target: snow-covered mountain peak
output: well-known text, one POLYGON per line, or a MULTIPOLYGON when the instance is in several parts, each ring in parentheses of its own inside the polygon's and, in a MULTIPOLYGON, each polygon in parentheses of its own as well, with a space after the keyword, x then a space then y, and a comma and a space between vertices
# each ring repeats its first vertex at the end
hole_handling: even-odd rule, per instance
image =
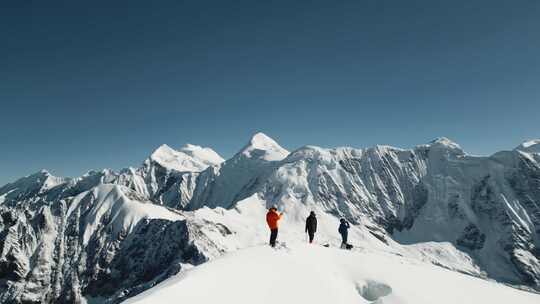
POLYGON ((433 145, 444 146, 451 148, 456 148, 461 149, 461 148, 458 144, 446 137, 439 137, 429 142, 429 145, 433 145))
POLYGON ((169 157, 172 155, 176 154, 178 151, 175 150, 166 144, 163 144, 157 148, 151 155, 150 158, 155 160, 158 159, 169 157))
POLYGON ((51 174, 46 170, 45 171, 44 169, 40 171, 41 174, 42 188, 46 189, 50 189, 61 184, 65 183, 67 179, 61 177, 57 177, 51 174))
POLYGON ((344 151, 345 147, 340 150, 335 150, 325 149, 317 146, 307 145, 294 151, 286 158, 285 162, 294 162, 303 160, 310 161, 316 161, 322 164, 326 164, 332 162, 333 158, 333 153, 339 153, 335 151, 344 151))
POLYGON ((219 154, 212 149, 207 147, 203 147, 196 145, 190 144, 188 143, 179 150, 180 151, 209 164, 210 165, 216 165, 222 163, 224 160, 219 154))
POLYGON ((251 144, 255 146, 260 145, 272 144, 276 144, 276 142, 271 138, 265 134, 261 132, 257 132, 251 137, 250 142, 251 144))
POLYGON ((39 174, 48 176, 52 176, 52 175, 49 171, 45 169, 42 169, 40 170, 34 174, 39 174))
POLYGON ((35 182, 40 184, 47 181, 49 179, 50 179, 54 180, 56 177, 52 175, 49 171, 45 169, 42 169, 22 179, 27 179, 35 182))
POLYGON ((269 161, 279 161, 285 158, 290 152, 281 147, 278 143, 268 136, 261 132, 257 132, 259 133, 254 134, 247 145, 239 153, 249 158, 255 158, 264 160, 269 161))
POLYGON ((540 139, 536 139, 532 140, 529 140, 524 142, 514 149, 517 150, 530 153, 540 153, 540 139))
POLYGON ((199 146, 188 144, 180 149, 180 151, 175 150, 164 143, 152 153, 148 161, 153 161, 163 167, 181 172, 197 172, 205 170, 209 166, 217 165, 224 161, 216 152, 209 148, 204 148, 199 146))
POLYGON ((455 156, 460 155, 466 155, 460 145, 449 139, 445 137, 439 137, 426 144, 417 146, 417 148, 426 149, 432 151, 436 154, 442 153, 443 154, 451 154, 455 156))
POLYGON ((68 181, 68 179, 54 176, 46 170, 43 169, 35 173, 19 179, 0 188, 0 195, 8 193, 12 193, 12 195, 20 194, 25 193, 40 193, 53 188, 68 181))

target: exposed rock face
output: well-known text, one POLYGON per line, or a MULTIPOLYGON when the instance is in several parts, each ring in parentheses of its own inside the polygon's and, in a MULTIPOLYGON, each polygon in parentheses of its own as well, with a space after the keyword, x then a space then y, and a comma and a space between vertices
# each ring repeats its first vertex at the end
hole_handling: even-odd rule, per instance
MULTIPOLYGON (((209 256, 220 250, 213 244, 208 244, 203 251, 193 242, 193 235, 200 234, 194 223, 180 215, 142 200, 141 196, 124 187, 104 184, 73 197, 58 197, 53 201, 46 201, 48 193, 13 204, 8 203, 0 206, 0 298, 1 303, 80 303, 83 296, 113 303, 135 294, 180 271, 185 263, 195 265, 205 262, 209 256)), ((197 240, 200 244, 204 239, 197 236, 197 240)))
POLYGON ((464 247, 470 250, 479 250, 483 248, 485 242, 486 236, 480 231, 476 225, 471 224, 465 228, 461 236, 456 240, 456 244, 462 247, 464 247))

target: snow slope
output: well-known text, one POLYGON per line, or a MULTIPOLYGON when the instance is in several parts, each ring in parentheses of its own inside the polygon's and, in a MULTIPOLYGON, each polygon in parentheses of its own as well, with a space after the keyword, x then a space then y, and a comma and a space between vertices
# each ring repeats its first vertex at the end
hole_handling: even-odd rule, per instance
POLYGON ((334 248, 326 248, 321 246, 295 243, 290 245, 288 249, 272 249, 266 246, 258 246, 235 252, 197 267, 180 276, 172 277, 154 288, 126 301, 126 303, 148 304, 163 303, 234 303, 238 304, 267 303, 297 303, 324 304, 331 303, 356 304, 360 303, 395 304, 481 304, 485 303, 496 304, 518 303, 523 304, 540 303, 540 295, 520 291, 495 282, 491 282, 447 270, 428 264, 385 253, 362 249, 351 252, 334 248))
POLYGON ((84 214, 80 220, 80 226, 83 227, 83 244, 87 244, 105 218, 106 216, 108 228, 114 234, 124 233, 128 234, 132 232, 135 226, 143 219, 162 219, 172 221, 183 220, 184 218, 178 214, 144 200, 140 197, 130 194, 129 190, 117 185, 107 184, 103 184, 94 188, 90 191, 84 192, 75 197, 68 210, 66 216, 69 217, 74 213, 84 209, 84 214), (94 203, 90 206, 84 206, 89 197, 94 203))

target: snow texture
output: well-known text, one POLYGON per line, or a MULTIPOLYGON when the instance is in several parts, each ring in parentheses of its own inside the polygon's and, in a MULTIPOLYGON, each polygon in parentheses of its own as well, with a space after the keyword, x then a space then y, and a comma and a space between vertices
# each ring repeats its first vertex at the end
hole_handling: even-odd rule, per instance
POLYGON ((173 277, 152 289, 126 302, 141 304, 166 303, 277 303, 332 303, 427 304, 437 303, 444 304, 476 304, 480 303, 501 304, 512 303, 529 304, 538 303, 540 296, 510 288, 504 285, 487 281, 447 270, 431 265, 407 260, 397 256, 368 250, 360 250, 351 252, 334 248, 326 248, 316 245, 294 244, 287 250, 277 250, 262 246, 241 250, 195 268, 184 275, 173 277))

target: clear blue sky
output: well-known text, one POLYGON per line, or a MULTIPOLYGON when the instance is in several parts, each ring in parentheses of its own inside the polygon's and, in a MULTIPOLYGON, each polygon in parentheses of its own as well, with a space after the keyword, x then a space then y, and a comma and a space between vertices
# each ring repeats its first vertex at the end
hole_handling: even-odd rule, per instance
POLYGON ((0 185, 43 168, 62 176, 77 176, 91 169, 137 166, 162 142, 177 148, 187 142, 211 147, 225 157, 232 156, 257 130, 266 133, 291 150, 303 145, 367 147, 378 143, 407 148, 446 135, 471 153, 488 154, 503 149, 510 149, 527 139, 540 137, 540 0, 426 1, 86 1, 3 1, 0 5, 0 185))

